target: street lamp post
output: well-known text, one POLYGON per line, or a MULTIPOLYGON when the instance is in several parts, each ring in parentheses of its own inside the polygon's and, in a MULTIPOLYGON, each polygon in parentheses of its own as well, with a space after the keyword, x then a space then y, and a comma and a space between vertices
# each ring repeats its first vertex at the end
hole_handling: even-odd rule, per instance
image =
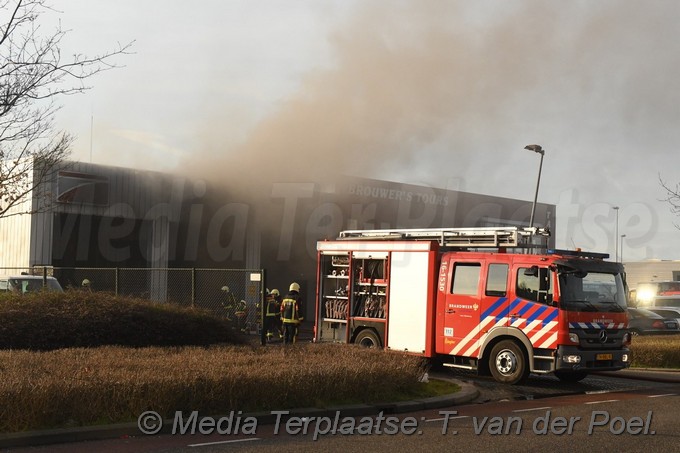
POLYGON ((623 240, 626 236, 626 234, 622 234, 620 237, 621 244, 620 251, 621 249, 620 256, 620 262, 623 263, 623 240))
POLYGON ((615 261, 619 261, 618 243, 617 238, 619 238, 619 208, 618 206, 614 206, 613 208, 616 212, 615 234, 615 261))
POLYGON ((540 145, 535 144, 531 145, 528 145, 523 148, 540 154, 541 155, 540 159, 538 175, 534 199, 532 206, 531 214, 530 219, 530 223, 529 228, 533 227, 537 198, 540 182, 541 173, 544 154, 543 148, 540 145))

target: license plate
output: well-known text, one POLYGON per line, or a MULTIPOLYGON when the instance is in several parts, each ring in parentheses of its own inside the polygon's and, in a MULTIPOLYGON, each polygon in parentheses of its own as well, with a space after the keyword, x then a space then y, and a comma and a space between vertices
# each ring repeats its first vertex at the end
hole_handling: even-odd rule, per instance
POLYGON ((596 356, 596 360, 612 360, 613 356, 612 354, 597 354, 596 356))

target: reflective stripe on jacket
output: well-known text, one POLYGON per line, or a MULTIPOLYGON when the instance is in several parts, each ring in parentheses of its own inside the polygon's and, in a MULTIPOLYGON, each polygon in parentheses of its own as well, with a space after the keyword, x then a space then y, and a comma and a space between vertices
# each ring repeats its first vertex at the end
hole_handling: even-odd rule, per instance
POLYGON ((281 304, 281 319, 283 323, 294 323, 296 324, 300 322, 300 317, 299 296, 296 294, 288 294, 283 300, 281 304))
POLYGON ((267 301, 266 317, 274 317, 280 314, 280 305, 278 301, 273 297, 269 298, 267 301))

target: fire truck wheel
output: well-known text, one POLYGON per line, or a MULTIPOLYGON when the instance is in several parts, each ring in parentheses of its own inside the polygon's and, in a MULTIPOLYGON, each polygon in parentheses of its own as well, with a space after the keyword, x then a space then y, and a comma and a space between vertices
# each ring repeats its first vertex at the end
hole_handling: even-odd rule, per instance
POLYGON ((359 333, 355 339, 355 343, 365 347, 372 348, 381 348, 381 342, 378 336, 373 330, 369 329, 364 329, 359 333))
POLYGON ((556 370, 554 375, 564 382, 578 382, 584 379, 589 374, 585 371, 574 371, 556 370))
POLYGON ((529 376, 529 371, 524 352, 518 344, 511 340, 504 340, 495 345, 491 351, 490 362, 490 371, 495 380, 502 383, 511 384, 517 384, 523 382, 529 376))

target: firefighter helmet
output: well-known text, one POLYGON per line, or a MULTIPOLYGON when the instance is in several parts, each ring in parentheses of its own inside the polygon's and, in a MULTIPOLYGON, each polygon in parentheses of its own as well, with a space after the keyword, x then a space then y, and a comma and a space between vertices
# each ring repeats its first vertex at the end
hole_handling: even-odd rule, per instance
POLYGON ((300 286, 298 283, 294 282, 290 284, 289 291, 294 291, 299 292, 300 288, 300 286))
POLYGON ((229 288, 228 286, 224 286, 220 289, 225 292, 229 292, 229 288))
POLYGON ((88 287, 90 286, 90 282, 89 279, 84 279, 81 284, 84 287, 88 287))
POLYGON ((270 295, 277 296, 281 295, 280 294, 278 290, 279 289, 273 289, 272 291, 271 289, 270 295))

